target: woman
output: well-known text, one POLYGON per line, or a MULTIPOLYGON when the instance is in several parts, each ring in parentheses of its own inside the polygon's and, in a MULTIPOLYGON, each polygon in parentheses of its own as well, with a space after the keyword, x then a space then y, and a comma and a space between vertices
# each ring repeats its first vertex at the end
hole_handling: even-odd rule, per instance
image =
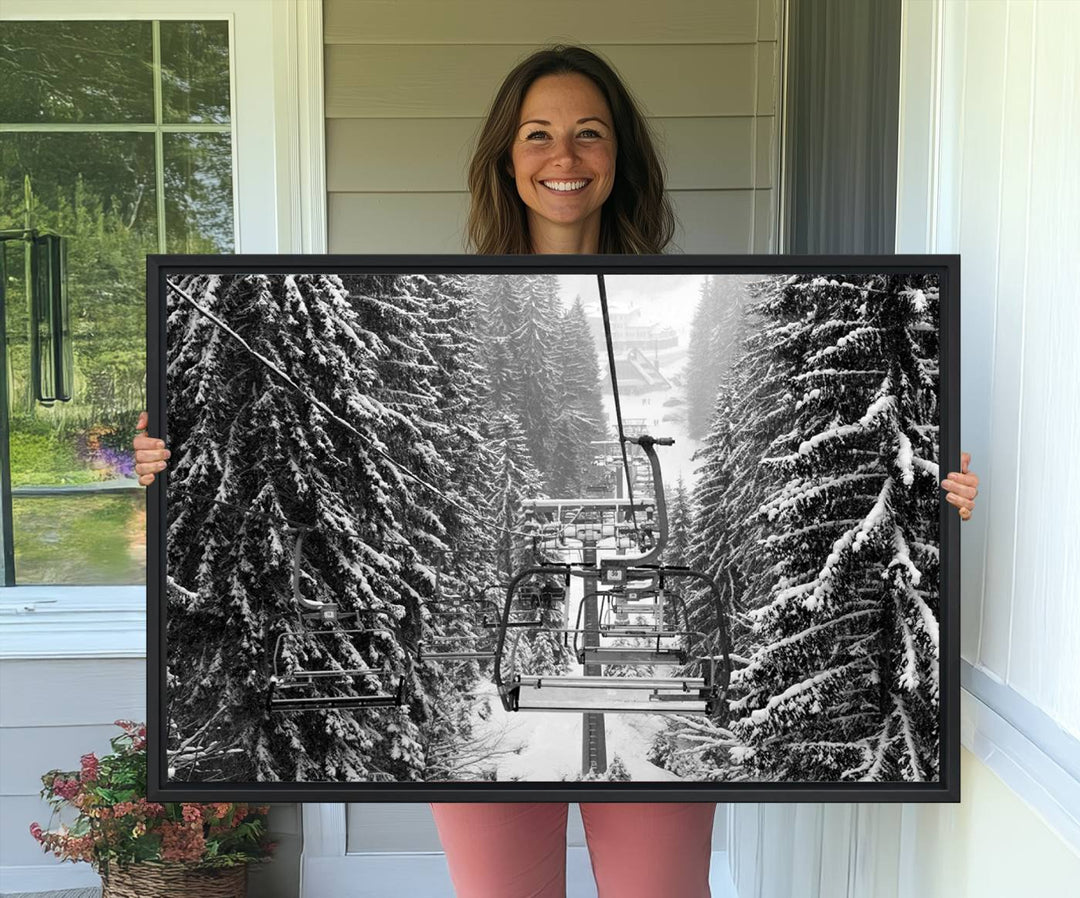
MULTIPOLYGON (((643 116, 616 74, 603 60, 582 47, 558 47, 534 53, 507 76, 492 104, 467 176, 472 202, 468 223, 469 245, 481 254, 562 253, 662 253, 673 237, 674 218, 663 188, 663 172, 643 116)), ((581 811, 600 898, 703 898, 707 895, 714 803, 583 803, 581 811)), ((460 898, 558 898, 565 894, 565 842, 568 805, 563 803, 432 804, 432 808, 455 886, 460 898)), ((965 521, 970 516, 979 478, 968 472, 969 455, 963 454, 961 468, 942 483, 965 521)), ((170 455, 161 441, 138 435, 134 442, 139 482, 148 485, 170 455)), ((137 426, 142 431, 148 422, 144 411, 137 426)))

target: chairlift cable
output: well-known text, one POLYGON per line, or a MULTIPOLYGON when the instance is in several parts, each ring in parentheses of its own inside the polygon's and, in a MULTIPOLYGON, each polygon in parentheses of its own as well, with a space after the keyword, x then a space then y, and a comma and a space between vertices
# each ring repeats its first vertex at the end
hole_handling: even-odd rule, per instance
POLYGON ((605 284, 603 274, 597 274, 598 282, 612 389, 616 414, 619 442, 628 491, 629 507, 633 527, 640 545, 641 536, 634 506, 633 481, 628 459, 620 399, 617 380, 615 359, 605 284))
POLYGON ((200 304, 185 291, 173 283, 168 283, 168 287, 237 341, 251 355, 276 374, 298 393, 363 442, 369 450, 383 459, 400 474, 416 482, 451 506, 482 525, 516 537, 529 537, 526 533, 507 529, 484 519, 473 510, 447 497, 444 490, 433 485, 400 464, 353 425, 338 415, 324 403, 295 382, 288 374, 256 350, 241 336, 211 311, 200 304))

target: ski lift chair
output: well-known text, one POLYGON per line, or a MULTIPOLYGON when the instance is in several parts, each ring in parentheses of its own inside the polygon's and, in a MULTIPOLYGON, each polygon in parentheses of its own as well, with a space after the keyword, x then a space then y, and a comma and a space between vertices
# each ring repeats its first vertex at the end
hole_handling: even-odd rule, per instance
MULTIPOLYGON (((642 677, 564 676, 515 673, 504 681, 502 671, 507 632, 505 627, 500 631, 495 660, 494 678, 504 708, 508 711, 543 711, 637 713, 667 713, 712 714, 717 697, 715 684, 716 660, 710 660, 701 676, 642 677)), ((517 574, 509 585, 503 611, 503 623, 508 622, 518 585, 532 576, 555 573, 559 566, 543 566, 525 569, 517 574)), ((582 627, 553 629, 548 632, 579 635, 585 632, 582 627)), ((569 579, 569 566, 562 566, 564 575, 569 579)), ((513 671, 513 652, 508 658, 513 671)), ((603 663, 618 663, 613 659, 606 659, 603 663)))
POLYGON ((552 610, 563 603, 566 597, 566 588, 547 577, 537 580, 532 580, 520 586, 517 591, 516 597, 518 609, 541 610, 552 610))
MULTIPOLYGON (((519 586, 535 576, 554 573, 559 566, 530 567, 518 572, 508 584, 494 666, 494 682, 506 711, 558 711, 594 713, 675 713, 725 716, 727 711, 725 699, 730 679, 730 653, 727 612, 715 583, 701 572, 681 567, 665 567, 658 563, 668 536, 666 505, 656 445, 671 445, 674 440, 645 435, 621 438, 642 447, 652 469, 657 518, 649 517, 644 535, 636 533, 645 555, 601 559, 596 588, 620 595, 623 602, 659 604, 665 577, 688 577, 707 583, 714 601, 718 651, 684 656, 673 654, 664 657, 665 639, 699 639, 703 646, 709 640, 705 634, 667 627, 661 614, 655 614, 653 625, 618 625, 603 631, 597 626, 589 632, 589 641, 602 640, 605 633, 623 636, 642 635, 656 641, 645 647, 619 647, 623 655, 602 657, 603 645, 582 646, 579 661, 603 664, 643 664, 691 662, 700 671, 695 675, 665 677, 553 676, 517 672, 511 663, 509 677, 502 677, 508 623, 519 586)), ((581 626, 560 631, 577 639, 587 634, 581 626)), ((570 566, 564 566, 568 585, 570 566)), ((579 608, 579 624, 585 602, 579 608)))
MULTIPOLYGON (((291 666, 290 659, 302 654, 306 640, 326 641, 324 655, 333 656, 330 640, 343 638, 351 642, 362 636, 378 633, 393 633, 387 628, 358 626, 347 629, 339 627, 329 630, 280 633, 275 643, 273 674, 270 679, 269 709, 274 712, 325 710, 353 710, 407 705, 404 672, 390 668, 348 667, 323 666, 307 668, 291 666)), ((335 608, 330 613, 336 616, 320 618, 337 621, 357 614, 338 615, 335 608)))
POLYGON ((450 620, 460 619, 468 615, 480 629, 481 633, 441 634, 433 635, 421 640, 417 647, 417 660, 435 662, 486 661, 493 660, 495 653, 495 635, 493 627, 498 618, 499 610, 498 605, 489 599, 480 597, 471 601, 458 603, 454 606, 445 606, 429 611, 431 618, 450 620))
POLYGON ((693 644, 703 645, 707 638, 707 634, 689 629, 685 606, 680 597, 665 590, 660 576, 649 576, 644 578, 633 577, 625 590, 600 591, 590 594, 603 601, 600 623, 597 629, 589 631, 582 627, 584 601, 579 606, 577 627, 574 631, 574 649, 578 663, 633 666, 671 665, 684 666, 694 656, 693 644), (594 636, 591 646, 584 637, 588 632, 594 636))

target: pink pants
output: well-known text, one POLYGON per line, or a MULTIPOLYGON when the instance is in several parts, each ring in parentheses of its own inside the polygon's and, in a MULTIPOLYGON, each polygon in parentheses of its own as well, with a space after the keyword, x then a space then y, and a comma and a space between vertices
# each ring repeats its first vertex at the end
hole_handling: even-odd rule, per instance
MULTIPOLYGON (((582 803, 580 807, 599 898, 710 898, 708 880, 715 803, 582 803)), ((432 809, 458 898, 565 898, 567 803, 434 803, 432 809)))

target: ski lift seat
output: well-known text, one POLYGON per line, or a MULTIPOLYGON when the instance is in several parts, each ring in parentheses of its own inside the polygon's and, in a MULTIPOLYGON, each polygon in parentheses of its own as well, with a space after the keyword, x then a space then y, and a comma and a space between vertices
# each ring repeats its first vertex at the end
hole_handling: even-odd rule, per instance
POLYGON ((633 601, 626 599, 616 599, 613 603, 613 610, 617 612, 650 614, 658 611, 666 607, 664 602, 633 601))
MULTIPOLYGON (((289 668, 287 647, 298 647, 306 640, 341 638, 350 639, 360 635, 390 631, 381 628, 337 629, 309 632, 305 634, 284 632, 279 635, 275 646, 273 674, 270 679, 268 706, 271 711, 349 709, 401 706, 406 705, 405 679, 400 672, 389 668, 345 667, 289 668), (351 687, 355 692, 350 695, 327 693, 328 687, 351 687)), ((331 620, 338 621, 346 615, 336 615, 336 606, 331 608, 335 615, 331 620)), ((333 646, 324 645, 324 649, 329 655, 333 646)), ((321 610, 314 615, 321 618, 321 610)))
POLYGON ((558 584, 548 582, 544 583, 531 583, 521 586, 517 591, 517 599, 523 606, 534 609, 539 608, 552 609, 565 599, 565 589, 558 584))
POLYGON ((599 628, 604 636, 636 636, 654 638, 678 638, 686 635, 685 631, 679 631, 645 626, 638 624, 601 624, 599 628))
POLYGON ((382 676, 393 673, 387 669, 357 668, 359 669, 322 669, 290 671, 279 679, 278 689, 293 688, 299 685, 306 685, 307 681, 315 679, 331 679, 335 678, 350 679, 361 679, 372 676, 382 676))
POLYGON ((364 696, 310 696, 288 697, 272 697, 270 701, 270 711, 343 710, 355 710, 380 707, 397 707, 406 704, 399 694, 380 693, 364 696))
POLYGON ((368 694, 340 695, 313 694, 313 680, 320 680, 330 676, 347 676, 354 682, 365 679, 370 675, 384 675, 386 670, 369 669, 361 671, 296 671, 279 678, 272 678, 269 705, 270 711, 347 710, 380 707, 394 707, 407 705, 404 689, 404 680, 399 681, 396 688, 391 691, 383 689, 368 694))
MULTIPOLYGON (((421 641, 417 648, 417 658, 418 662, 429 661, 437 663, 445 661, 490 660, 495 656, 494 648, 486 649, 477 645, 484 642, 484 638, 469 634, 434 636, 421 641)), ((484 634, 489 639, 490 635, 484 634)))
POLYGON ((572 677, 520 675, 504 688, 513 711, 560 711, 576 713, 658 713, 711 714, 716 691, 702 677, 666 678, 624 678, 585 676, 572 677))
POLYGON ((605 646, 601 647, 586 647, 578 652, 578 664, 620 664, 631 665, 640 664, 645 665, 660 664, 681 665, 687 662, 687 654, 683 649, 673 648, 605 646))
POLYGON ((418 652, 418 662, 429 661, 435 662, 476 660, 481 661, 492 660, 495 656, 494 650, 488 651, 424 651, 422 646, 418 652))

